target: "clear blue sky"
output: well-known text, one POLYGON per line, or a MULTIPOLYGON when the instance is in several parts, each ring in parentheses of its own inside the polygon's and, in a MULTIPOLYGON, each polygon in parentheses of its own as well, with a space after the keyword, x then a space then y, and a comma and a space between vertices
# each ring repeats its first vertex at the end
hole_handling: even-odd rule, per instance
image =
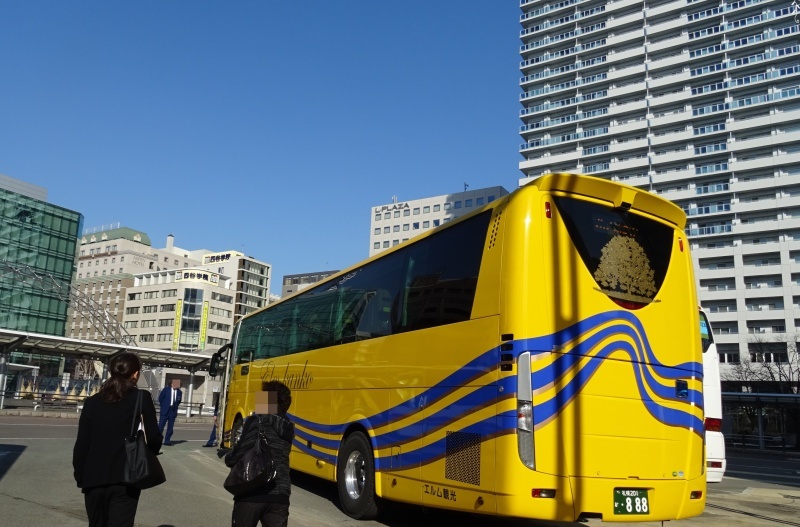
POLYGON ((185 249, 238 250, 273 265, 273 292, 279 292, 282 275, 345 268, 368 256, 371 206, 437 195, 499 184, 512 191, 519 177, 519 4, 517 0, 460 0, 202 1, 5 1, 0 3, 0 173, 47 188, 50 202, 83 213, 86 228, 116 222, 148 233, 155 247, 164 247, 167 234, 174 234, 176 245, 185 249))

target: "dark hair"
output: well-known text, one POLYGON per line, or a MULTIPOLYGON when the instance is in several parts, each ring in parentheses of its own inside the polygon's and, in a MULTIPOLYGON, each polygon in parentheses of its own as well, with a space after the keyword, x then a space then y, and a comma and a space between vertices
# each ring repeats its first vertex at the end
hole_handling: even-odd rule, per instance
POLYGON ((108 368, 110 373, 110 378, 104 383, 99 392, 103 400, 107 402, 113 403, 122 399, 127 392, 137 389, 137 381, 131 378, 136 372, 141 370, 142 362, 136 354, 129 352, 122 352, 111 359, 108 364, 108 368))
POLYGON ((292 402, 291 391, 287 386, 279 381, 263 382, 262 389, 264 391, 274 391, 277 395, 277 400, 278 414, 282 416, 286 414, 292 402))

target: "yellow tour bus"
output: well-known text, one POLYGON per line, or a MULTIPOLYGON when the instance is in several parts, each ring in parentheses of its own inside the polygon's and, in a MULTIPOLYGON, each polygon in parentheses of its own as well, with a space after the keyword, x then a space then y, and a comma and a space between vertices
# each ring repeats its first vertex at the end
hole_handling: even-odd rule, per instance
POLYGON ((291 388, 293 400, 289 415, 297 429, 290 460, 293 469, 336 482, 343 510, 355 519, 375 518, 382 500, 501 516, 563 521, 591 518, 620 522, 672 520, 701 514, 706 498, 701 344, 694 277, 682 209, 646 191, 598 178, 567 174, 548 174, 483 207, 347 269, 240 320, 228 350, 222 446, 229 448, 245 418, 254 411, 254 394, 268 381, 279 380, 291 388))

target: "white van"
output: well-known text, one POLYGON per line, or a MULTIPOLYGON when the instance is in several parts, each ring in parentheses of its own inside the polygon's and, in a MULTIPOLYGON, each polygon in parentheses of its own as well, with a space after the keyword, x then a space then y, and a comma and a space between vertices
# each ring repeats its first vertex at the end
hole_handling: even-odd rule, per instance
POLYGON ((722 433, 722 409, 721 386, 719 359, 711 328, 705 313, 700 309, 700 329, 703 353, 703 381, 705 426, 707 477, 707 482, 721 482, 726 468, 724 437, 722 433))

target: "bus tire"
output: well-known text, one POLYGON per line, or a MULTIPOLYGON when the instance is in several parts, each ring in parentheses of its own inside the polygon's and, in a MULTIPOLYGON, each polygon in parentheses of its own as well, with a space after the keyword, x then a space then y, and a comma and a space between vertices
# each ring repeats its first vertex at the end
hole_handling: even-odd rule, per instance
POLYGON ((235 418, 231 429, 230 440, 230 449, 234 448, 236 444, 240 439, 243 425, 243 420, 241 416, 237 414, 235 418))
POLYGON ((353 519, 362 520, 369 520, 377 517, 378 509, 375 491, 375 474, 373 453, 370 443, 362 432, 354 432, 346 438, 341 449, 337 466, 337 481, 340 503, 344 512, 353 519))

